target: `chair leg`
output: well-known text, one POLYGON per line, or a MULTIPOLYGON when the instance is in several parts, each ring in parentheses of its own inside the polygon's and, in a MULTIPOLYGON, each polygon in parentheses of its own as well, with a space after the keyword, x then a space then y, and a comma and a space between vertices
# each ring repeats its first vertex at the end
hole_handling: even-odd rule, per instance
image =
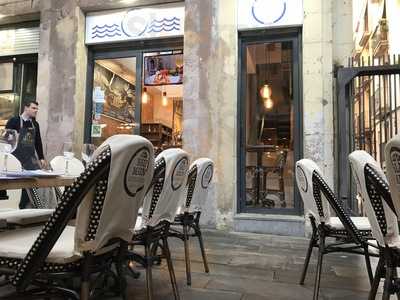
POLYGON ((316 300, 318 300, 319 293, 320 281, 322 269, 323 257, 325 249, 325 237, 320 235, 320 237, 319 242, 320 240, 319 247, 319 254, 318 259, 316 277, 315 276, 314 294, 313 299, 316 300))
POLYGON ((197 222, 194 227, 195 233, 198 238, 201 252, 203 261, 204 267, 206 273, 209 273, 209 268, 207 259, 204 245, 203 238, 202 240, 202 235, 199 224, 197 222))
POLYGON ((392 283, 392 268, 390 267, 390 263, 387 259, 385 264, 386 266, 385 278, 382 299, 383 300, 389 300, 390 298, 392 283))
POLYGON ((81 300, 88 300, 90 297, 90 266, 91 256, 86 254, 83 262, 81 278, 80 297, 81 300))
POLYGON ((312 252, 313 249, 316 244, 316 235, 314 231, 310 240, 310 241, 306 256, 305 260, 301 277, 299 284, 302 285, 304 285, 305 278, 307 273, 309 263, 312 252))
POLYGON ((116 265, 116 269, 118 277, 119 287, 121 295, 123 300, 127 299, 126 292, 126 288, 127 284, 124 272, 124 268, 123 266, 125 258, 127 255, 127 244, 125 243, 121 243, 120 248, 118 252, 118 255, 116 265))
POLYGON ((368 245, 365 245, 364 248, 364 253, 366 264, 366 266, 370 283, 371 287, 372 286, 373 280, 373 274, 371 266, 370 258, 368 250, 368 245))
POLYGON ((186 269, 187 285, 191 286, 191 269, 190 260, 189 243, 188 226, 184 224, 183 227, 184 242, 185 258, 186 269))
POLYGON ((152 280, 152 260, 150 247, 151 246, 146 243, 145 246, 145 254, 146 274, 146 284, 147 300, 151 300, 153 299, 152 280))
POLYGON ((381 257, 378 262, 378 264, 376 268, 375 274, 369 295, 369 300, 375 300, 377 292, 380 282, 384 268, 384 259, 381 257))
POLYGON ((163 239, 163 243, 164 253, 167 263, 170 276, 171 283, 173 290, 175 300, 179 300, 180 298, 176 281, 176 279, 173 266, 172 261, 171 255, 167 239, 167 237, 164 237, 163 239))

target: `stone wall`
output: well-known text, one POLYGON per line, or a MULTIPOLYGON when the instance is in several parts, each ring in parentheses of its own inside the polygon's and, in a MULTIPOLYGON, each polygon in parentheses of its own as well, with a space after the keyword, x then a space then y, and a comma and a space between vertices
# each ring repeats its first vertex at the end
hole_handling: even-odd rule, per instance
POLYGON ((237 70, 237 43, 236 20, 236 5, 234 0, 188 0, 184 2, 186 7, 185 30, 185 43, 184 62, 185 66, 184 99, 184 148, 193 157, 209 157, 215 161, 215 172, 210 200, 204 212, 205 217, 204 222, 210 225, 222 227, 231 227, 236 196, 236 130, 237 70))

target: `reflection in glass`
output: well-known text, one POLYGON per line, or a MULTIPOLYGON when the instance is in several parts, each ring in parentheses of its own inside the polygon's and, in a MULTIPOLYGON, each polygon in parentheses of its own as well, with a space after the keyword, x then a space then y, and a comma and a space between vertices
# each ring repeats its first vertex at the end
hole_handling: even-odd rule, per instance
POLYGON ((263 43, 248 45, 246 51, 246 162, 246 176, 245 180, 246 192, 246 207, 271 208, 294 208, 293 163, 294 159, 293 142, 293 131, 294 127, 293 118, 292 65, 292 42, 278 42, 276 43, 263 43))
POLYGON ((91 134, 93 143, 98 146, 106 139, 111 136, 117 134, 133 134, 135 125, 136 127, 135 112, 136 106, 135 102, 136 92, 136 57, 127 57, 129 58, 105 59, 95 60, 93 84, 93 100, 92 123, 91 134))

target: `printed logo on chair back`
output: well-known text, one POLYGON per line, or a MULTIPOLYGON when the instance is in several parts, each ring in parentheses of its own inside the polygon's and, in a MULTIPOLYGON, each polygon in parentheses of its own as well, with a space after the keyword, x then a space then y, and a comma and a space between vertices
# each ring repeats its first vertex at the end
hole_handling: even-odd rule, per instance
POLYGON ((124 186, 127 194, 133 197, 140 191, 144 188, 145 180, 145 175, 148 169, 150 161, 150 155, 149 151, 147 147, 143 147, 133 154, 129 162, 125 172, 124 179, 124 186))
POLYGON ((400 184, 400 149, 396 147, 392 147, 390 150, 390 159, 394 170, 396 182, 398 184, 400 184))
POLYGON ((209 164, 204 171, 202 176, 201 183, 202 187, 205 189, 207 189, 212 179, 213 173, 213 165, 211 164, 209 164))
POLYGON ((173 171, 172 173, 171 184, 172 188, 174 191, 179 189, 183 184, 186 178, 188 166, 189 163, 187 157, 182 157, 175 166, 173 171))
POLYGON ((304 170, 299 166, 297 166, 297 179, 298 185, 301 189, 303 192, 307 192, 308 188, 308 184, 306 176, 304 170))

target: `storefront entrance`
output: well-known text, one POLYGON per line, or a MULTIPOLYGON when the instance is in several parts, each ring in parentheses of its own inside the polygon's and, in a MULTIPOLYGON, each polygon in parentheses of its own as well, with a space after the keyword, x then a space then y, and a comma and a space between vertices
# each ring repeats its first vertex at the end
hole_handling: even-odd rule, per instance
POLYGON ((183 42, 179 39, 156 44, 160 47, 155 47, 151 42, 141 43, 145 47, 128 50, 112 47, 107 49, 93 48, 90 55, 88 73, 87 117, 85 137, 85 141, 99 145, 106 139, 115 134, 139 134, 149 139, 153 144, 157 152, 172 147, 182 147, 183 71, 183 42))
POLYGON ((300 34, 296 32, 283 34, 268 34, 255 32, 241 35, 240 40, 241 62, 240 82, 239 121, 241 125, 239 131, 239 159, 238 164, 239 176, 239 212, 299 214, 300 210, 300 204, 296 193, 294 173, 294 163, 300 156, 302 140, 300 102, 299 67, 300 55, 299 51, 300 39, 300 34))

